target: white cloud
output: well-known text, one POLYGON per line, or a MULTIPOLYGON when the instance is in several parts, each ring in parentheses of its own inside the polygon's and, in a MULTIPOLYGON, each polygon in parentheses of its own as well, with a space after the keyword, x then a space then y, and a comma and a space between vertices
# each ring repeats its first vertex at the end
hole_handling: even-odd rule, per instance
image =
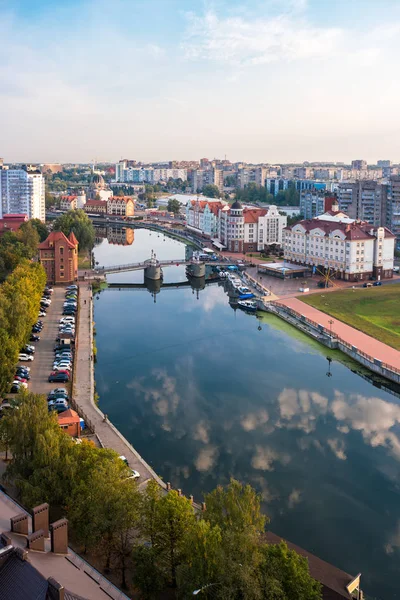
POLYGON ((291 509, 301 501, 301 494, 302 494, 301 490, 297 489, 293 489, 289 496, 288 501, 288 507, 291 509))
POLYGON ((284 465, 288 464, 290 461, 290 456, 285 453, 280 453, 276 451, 269 447, 264 447, 257 445, 256 448, 256 452, 252 458, 251 463, 254 469, 266 471, 274 471, 274 463, 279 462, 284 465))
POLYGON ((194 463, 197 470, 201 472, 206 472, 213 468, 217 460, 218 456, 218 449, 214 446, 210 445, 200 450, 200 451, 194 463))
POLYGON ((312 392, 303 389, 299 390, 288 388, 284 388, 278 398, 281 420, 278 426, 303 430, 306 434, 315 430, 318 417, 327 413, 328 399, 317 392, 312 392))
POLYGON ((205 445, 209 443, 209 424, 207 423, 203 420, 196 424, 196 425, 193 432, 193 439, 198 441, 202 441, 205 445))
POLYGON ((393 554, 393 553, 396 548, 400 548, 400 520, 397 522, 397 526, 395 530, 392 534, 390 534, 388 541, 385 546, 385 551, 388 555, 393 554))
POLYGON ((347 458, 345 451, 345 445, 343 441, 343 440, 336 438, 332 439, 328 439, 327 442, 328 445, 337 458, 341 460, 346 460, 347 458))
POLYGON ((243 416, 240 421, 243 429, 246 431, 252 431, 260 426, 261 426, 268 422, 269 416, 266 410, 263 409, 254 413, 249 413, 243 416))
MULTIPOLYGON (((183 49, 189 59, 206 59, 238 66, 272 63, 279 60, 294 61, 305 59, 320 59, 336 53, 341 45, 344 32, 337 28, 323 26, 315 27, 297 15, 293 14, 293 10, 283 11, 280 15, 271 17, 234 17, 226 16, 220 17, 212 10, 208 10, 202 17, 192 13, 188 14, 188 28, 183 49)), ((305 9, 306 2, 294 2, 292 8, 296 12, 305 9)))

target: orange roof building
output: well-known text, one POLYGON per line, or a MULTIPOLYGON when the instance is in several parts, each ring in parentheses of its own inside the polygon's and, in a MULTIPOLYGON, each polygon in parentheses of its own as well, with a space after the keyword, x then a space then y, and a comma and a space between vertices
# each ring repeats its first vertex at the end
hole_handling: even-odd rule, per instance
POLYGON ((80 437, 81 430, 80 423, 80 418, 78 414, 73 409, 69 409, 58 415, 58 422, 62 430, 72 437, 80 437))
POLYGON ((69 283, 77 280, 78 274, 78 242, 73 232, 71 232, 68 239, 63 232, 57 231, 52 231, 49 235, 47 239, 38 246, 39 252, 39 259, 46 272, 48 283, 54 284, 69 283))

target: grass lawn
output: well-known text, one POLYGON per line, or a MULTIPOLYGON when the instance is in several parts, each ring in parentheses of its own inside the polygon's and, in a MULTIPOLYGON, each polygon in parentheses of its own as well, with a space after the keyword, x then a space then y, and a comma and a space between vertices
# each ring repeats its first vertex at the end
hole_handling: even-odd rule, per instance
POLYGON ((348 289, 334 292, 312 294, 306 297, 298 297, 304 302, 318 309, 395 348, 400 351, 400 284, 391 284, 380 287, 348 289))
POLYGON ((78 268, 81 269, 91 269, 91 262, 90 257, 87 253, 86 251, 78 254, 78 268))

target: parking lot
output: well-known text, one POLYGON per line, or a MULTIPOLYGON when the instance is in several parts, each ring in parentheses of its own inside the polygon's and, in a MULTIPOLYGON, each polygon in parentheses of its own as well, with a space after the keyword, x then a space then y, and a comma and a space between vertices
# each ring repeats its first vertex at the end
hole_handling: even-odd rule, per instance
POLYGON ((54 291, 51 297, 52 303, 48 308, 46 316, 40 318, 43 322, 44 326, 40 334, 40 341, 33 343, 36 349, 33 362, 25 363, 20 363, 31 366, 29 386, 28 387, 31 392, 43 394, 47 394, 56 387, 67 387, 71 384, 57 384, 48 382, 48 378, 51 371, 54 359, 54 347, 59 328, 59 321, 62 315, 65 296, 65 287, 54 287, 54 291))

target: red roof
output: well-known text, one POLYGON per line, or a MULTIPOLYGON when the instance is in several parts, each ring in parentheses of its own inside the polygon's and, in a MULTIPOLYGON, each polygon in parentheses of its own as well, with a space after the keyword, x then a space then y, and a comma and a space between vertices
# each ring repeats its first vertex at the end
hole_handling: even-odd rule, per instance
POLYGON ((264 216, 268 213, 266 209, 252 209, 246 208, 243 210, 244 222, 247 223, 257 223, 259 218, 259 217, 264 216))
POLYGON ((76 243, 74 243, 67 238, 63 232, 59 231, 52 231, 49 235, 46 240, 39 244, 38 248, 44 250, 51 249, 50 242, 54 242, 60 240, 66 243, 69 248, 76 248, 76 243))
MULTIPOLYGON (((338 229, 345 234, 345 239, 352 240, 371 239, 376 238, 376 227, 365 222, 361 221, 355 221, 352 223, 346 223, 339 221, 325 221, 320 217, 317 219, 309 219, 301 221, 291 226, 288 226, 283 229, 291 232, 296 225, 301 225, 306 231, 307 234, 316 229, 321 229, 327 235, 338 229)), ((385 233, 385 239, 396 238, 388 228, 384 227, 385 233)))
POLYGON ((59 424, 76 423, 80 423, 80 418, 78 414, 74 410, 70 409, 69 409, 58 415, 58 420, 59 424))
POLYGON ((86 205, 93 206, 105 206, 106 208, 107 202, 108 201, 96 200, 87 200, 86 205))
POLYGON ((73 231, 72 230, 68 237, 69 241, 75 246, 78 246, 78 241, 73 231))
POLYGON ((27 221, 28 219, 28 215, 24 214, 4 214, 3 216, 3 220, 13 219, 17 219, 27 221))
POLYGON ((113 202, 116 201, 124 201, 125 203, 131 200, 132 202, 132 197, 126 196, 114 196, 108 199, 110 200, 107 200, 113 202))
POLYGON ((72 202, 77 199, 77 196, 62 196, 61 199, 61 201, 65 201, 72 202))

